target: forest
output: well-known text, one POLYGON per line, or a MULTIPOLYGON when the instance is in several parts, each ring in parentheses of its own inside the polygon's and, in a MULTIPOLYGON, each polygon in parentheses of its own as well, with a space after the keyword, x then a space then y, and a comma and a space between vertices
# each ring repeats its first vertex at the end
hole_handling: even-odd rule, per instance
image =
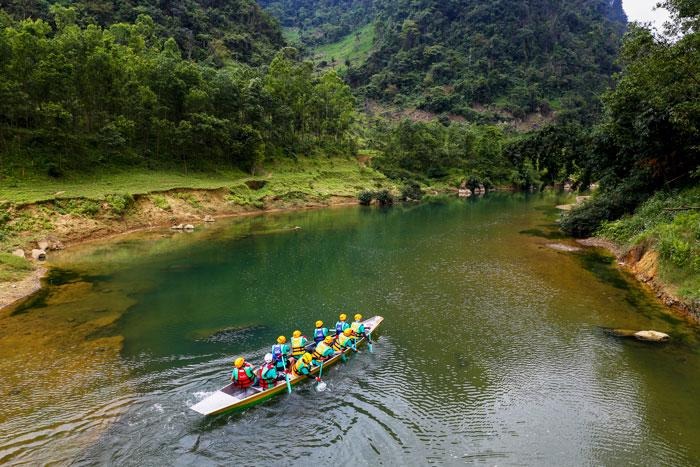
POLYGON ((92 23, 82 26, 77 8, 54 5, 50 7, 51 19, 13 20, 4 12, 0 34, 0 145, 3 169, 19 166, 58 177, 70 170, 86 170, 98 166, 168 166, 204 168, 219 164, 250 171, 266 157, 311 154, 320 151, 327 155, 351 154, 354 142, 349 131, 354 119, 354 99, 348 86, 332 71, 315 74, 310 64, 299 60, 296 49, 280 48, 263 68, 232 60, 217 66, 205 61, 189 60, 176 40, 163 35, 152 17, 141 13, 133 23, 115 23, 105 27, 92 23))
POLYGON ((467 179, 490 186, 540 188, 569 180, 578 188, 598 180, 603 194, 564 220, 563 229, 578 236, 592 234, 601 224, 631 211, 658 190, 678 189, 698 183, 698 6, 692 0, 670 0, 664 4, 674 15, 664 34, 633 24, 628 27, 620 2, 586 0, 581 4, 548 1, 522 2, 346 1, 264 1, 261 6, 246 0, 218 3, 190 0, 184 3, 128 2, 81 2, 15 1, 4 4, 0 16, 0 169, 4 174, 17 168, 55 176, 103 167, 177 167, 183 170, 204 170, 224 166, 253 172, 266 161, 304 156, 356 155, 358 150, 375 154, 373 165, 395 181, 458 184, 467 179), (366 63, 337 72, 306 60, 315 44, 327 43, 372 23, 377 33, 366 63), (432 111, 433 121, 398 120, 366 115, 362 110, 371 100, 432 111), (535 113, 550 113, 547 123, 524 132, 504 123, 535 113), (282 26, 297 28, 302 39, 301 50, 284 45, 282 26), (497 106, 510 117, 491 120, 473 110, 480 105, 497 106))

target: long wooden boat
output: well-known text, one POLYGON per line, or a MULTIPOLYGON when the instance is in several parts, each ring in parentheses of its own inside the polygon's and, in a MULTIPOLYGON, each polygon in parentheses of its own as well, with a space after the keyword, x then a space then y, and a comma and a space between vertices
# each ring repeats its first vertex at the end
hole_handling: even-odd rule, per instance
MULTIPOLYGON (((205 416, 216 415, 231 411, 247 408, 262 402, 274 396, 287 391, 286 381, 282 380, 277 382, 275 386, 264 390, 259 387, 252 387, 241 390, 232 383, 215 392, 190 408, 195 411, 205 416)), ((378 315, 363 321, 366 331, 371 334, 381 323, 384 318, 378 315)), ((342 355, 353 351, 348 349, 342 352, 337 352, 329 359, 323 362, 324 369, 329 367, 341 360, 342 355)), ((308 378, 309 376, 290 373, 290 383, 293 387, 308 378)), ((320 366, 313 366, 309 372, 312 377, 320 371, 320 366)), ((364 336, 357 341, 356 346, 363 344, 368 340, 364 336)))

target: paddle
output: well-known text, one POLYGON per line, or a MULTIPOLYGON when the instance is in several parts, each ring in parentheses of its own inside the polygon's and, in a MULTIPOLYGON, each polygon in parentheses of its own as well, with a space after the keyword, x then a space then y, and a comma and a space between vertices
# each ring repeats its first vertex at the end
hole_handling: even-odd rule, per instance
POLYGON ((373 353, 373 350, 371 336, 371 329, 370 332, 366 334, 367 340, 368 342, 368 346, 370 353, 373 353))
POLYGON ((291 394, 292 390, 288 370, 287 372, 287 367, 286 362, 284 356, 284 354, 282 354, 282 360, 285 370, 285 376, 288 394, 291 394))
POLYGON ((317 384, 316 388, 318 392, 323 392, 326 388, 327 387, 326 383, 321 380, 322 371, 323 369, 323 365, 324 361, 322 360, 321 359, 319 374, 320 375, 316 378, 317 384))

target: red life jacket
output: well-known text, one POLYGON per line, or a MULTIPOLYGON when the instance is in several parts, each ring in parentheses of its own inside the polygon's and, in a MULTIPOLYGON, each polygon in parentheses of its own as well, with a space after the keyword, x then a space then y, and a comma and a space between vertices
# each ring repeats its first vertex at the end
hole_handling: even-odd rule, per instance
POLYGON ((265 363, 259 368, 258 374, 260 381, 260 385, 262 389, 267 389, 271 387, 275 386, 276 382, 275 378, 268 380, 262 376, 269 370, 275 368, 275 365, 272 363, 265 363))
POLYGON ((248 375, 247 371, 245 370, 253 367, 250 363, 246 362, 243 367, 237 368, 238 374, 237 380, 234 380, 235 384, 242 388, 246 388, 252 385, 253 381, 248 375))

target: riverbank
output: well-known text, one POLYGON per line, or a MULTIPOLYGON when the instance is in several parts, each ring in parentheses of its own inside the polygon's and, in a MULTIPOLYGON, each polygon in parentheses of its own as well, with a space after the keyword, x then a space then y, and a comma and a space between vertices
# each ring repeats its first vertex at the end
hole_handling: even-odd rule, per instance
POLYGON ((44 271, 43 262, 31 257, 41 254, 35 250, 44 250, 50 262, 52 251, 90 241, 147 229, 191 225, 196 229, 219 218, 288 210, 308 209, 356 203, 356 195, 360 190, 385 188, 396 192, 396 186, 381 174, 355 159, 302 160, 272 166, 259 176, 237 173, 178 175, 157 172, 136 173, 129 177, 124 174, 112 174, 71 181, 15 180, 10 183, 14 187, 0 191, 0 203, 4 211, 0 221, 0 251, 11 253, 20 249, 34 267, 13 270, 11 275, 0 278, 0 310, 38 291, 44 271))
POLYGON ((584 239, 578 239, 577 243, 587 247, 601 248, 608 251, 616 257, 618 265, 630 273, 640 282, 649 287, 659 301, 688 319, 696 323, 700 323, 700 302, 681 296, 678 292, 678 286, 667 282, 661 278, 660 269, 660 255, 656 250, 645 244, 641 244, 629 249, 612 241, 599 237, 592 237, 584 239))

